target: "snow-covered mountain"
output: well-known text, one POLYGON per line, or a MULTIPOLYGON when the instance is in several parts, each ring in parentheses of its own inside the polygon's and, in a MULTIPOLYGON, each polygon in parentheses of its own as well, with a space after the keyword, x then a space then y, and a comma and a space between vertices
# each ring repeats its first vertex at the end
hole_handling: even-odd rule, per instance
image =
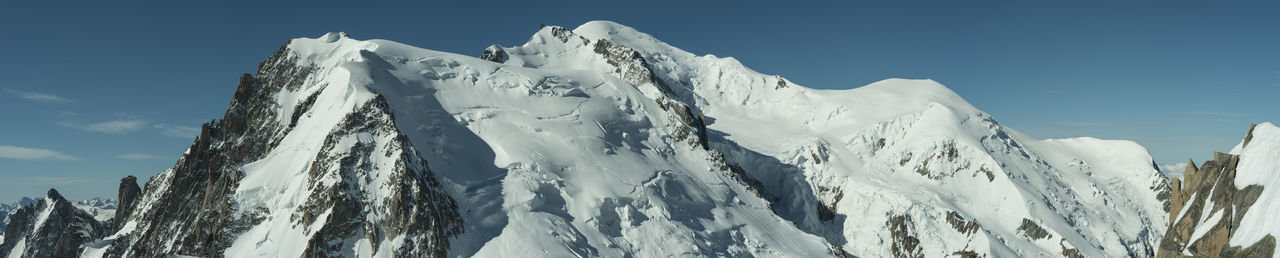
POLYGON ((37 200, 29 197, 23 197, 17 202, 8 204, 4 203, 0 203, 0 236, 3 236, 3 232, 7 226, 9 222, 9 215, 13 213, 24 206, 28 206, 37 202, 37 200))
POLYGON ((35 257, 55 255, 75 255, 81 245, 102 236, 111 229, 104 225, 115 215, 115 200, 99 198, 72 202, 66 200, 54 190, 51 190, 45 198, 39 199, 24 197, 14 204, 0 204, 0 257, 35 257), (28 243, 49 243, 44 246, 37 246, 28 243))
POLYGON ((75 207, 73 203, 65 199, 55 190, 50 189, 45 197, 27 205, 23 205, 7 217, 8 226, 0 236, 0 257, 73 257, 79 254, 82 245, 104 236, 111 229, 87 212, 75 207))
POLYGON ((1243 141, 1227 153, 1215 153, 1213 160, 1206 161, 1197 167, 1194 162, 1189 162, 1183 179, 1172 179, 1172 206, 1168 232, 1160 243, 1159 257, 1276 257, 1276 235, 1280 234, 1280 227, 1275 216, 1280 213, 1280 192, 1273 187, 1280 184, 1280 134, 1280 128, 1270 123, 1252 125, 1243 141))
POLYGON ((1170 189, 1144 148, 1132 142, 1085 139, 1035 140, 1006 127, 933 80, 891 79, 848 90, 811 90, 779 76, 757 73, 732 58, 693 55, 621 24, 596 20, 572 29, 546 25, 520 47, 489 46, 478 58, 429 50, 384 40, 357 40, 342 32, 291 40, 260 65, 256 74, 242 76, 224 118, 210 122, 175 166, 150 179, 135 201, 123 201, 111 235, 85 246, 84 257, 187 255, 246 257, 263 256, 470 256, 493 257, 637 256, 648 257, 686 256, 879 257, 1153 256, 1168 219, 1170 189))
MULTIPOLYGON (((76 208, 83 210, 93 216, 96 220, 104 222, 114 217, 117 203, 115 199, 96 198, 72 202, 72 205, 76 208)), ((39 200, 29 197, 22 197, 18 202, 9 204, 0 203, 0 235, 1 237, 9 222, 9 215, 12 214, 22 207, 36 204, 39 200)))
POLYGON ((93 199, 77 201, 73 203, 73 206, 77 208, 85 211, 91 215, 96 219, 104 222, 115 217, 115 213, 118 205, 117 201, 113 199, 93 198, 93 199))

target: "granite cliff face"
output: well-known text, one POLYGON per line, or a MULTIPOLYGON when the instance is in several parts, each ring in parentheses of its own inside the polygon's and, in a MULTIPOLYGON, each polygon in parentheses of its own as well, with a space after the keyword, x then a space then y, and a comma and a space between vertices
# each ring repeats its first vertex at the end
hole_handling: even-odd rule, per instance
POLYGON ((137 178, 131 175, 121 179, 118 192, 118 197, 117 201, 118 205, 111 223, 111 232, 116 232, 122 227, 137 205, 138 199, 142 193, 137 183, 137 178))
MULTIPOLYGON (((1274 236, 1268 234, 1259 241, 1245 245, 1233 245, 1231 239, 1243 227, 1258 227, 1264 225, 1241 225, 1243 218, 1255 205, 1264 189, 1263 185, 1236 185, 1237 167, 1242 158, 1239 154, 1214 153, 1214 159, 1205 162, 1198 166, 1189 160, 1184 178, 1171 180, 1172 192, 1169 227, 1159 246, 1158 257, 1272 257, 1275 253, 1276 241, 1274 236)), ((1247 148, 1254 135, 1257 124, 1251 126, 1240 148, 1247 148)), ((1280 163, 1280 160, 1275 160, 1270 162, 1280 163)), ((1265 211, 1252 210, 1256 213, 1265 211)))

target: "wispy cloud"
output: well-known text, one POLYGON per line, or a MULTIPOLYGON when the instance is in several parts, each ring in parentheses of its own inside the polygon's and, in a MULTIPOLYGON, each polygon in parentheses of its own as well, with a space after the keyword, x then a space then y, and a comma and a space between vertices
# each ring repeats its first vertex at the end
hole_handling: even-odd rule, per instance
POLYGON ((1069 126, 1082 127, 1093 127, 1110 126, 1114 125, 1113 123, 1101 122, 1093 122, 1071 121, 1054 121, 1050 124, 1069 126))
MULTIPOLYGON (((59 124, 66 127, 78 129, 86 131, 113 134, 123 134, 152 129, 156 130, 161 134, 166 136, 182 138, 192 138, 199 134, 201 127, 197 127, 160 123, 153 123, 135 116, 126 114, 116 114, 117 119, 109 121, 94 123, 86 123, 71 121, 60 122, 59 124)), ((76 116, 74 113, 67 116, 76 116)))
POLYGON ((1180 163, 1161 165, 1159 165, 1159 169, 1169 178, 1179 178, 1184 175, 1187 164, 1186 162, 1180 162, 1180 163))
POLYGON ((1184 112, 1183 114, 1191 115, 1210 116, 1219 116, 1236 117, 1240 117, 1249 116, 1249 114, 1240 113, 1224 112, 1201 111, 1194 111, 1192 112, 1184 112))
POLYGON ((140 120, 115 120, 117 121, 112 121, 90 124, 85 129, 87 130, 106 133, 117 134, 121 134, 135 131, 141 128, 145 125, 145 122, 140 120))
POLYGON ((127 154, 121 154, 116 157, 120 159, 135 160, 142 160, 157 159, 161 159, 161 157, 153 155, 145 154, 134 153, 131 153, 127 154))
POLYGON ((146 122, 143 120, 114 120, 104 122, 85 124, 70 122, 64 122, 60 124, 64 126, 88 131, 112 134, 124 134, 139 130, 146 126, 146 122))
POLYGON ((95 184, 103 182, 99 179, 86 178, 78 177, 11 177, 4 180, 0 181, 0 185, 25 185, 48 186, 54 186, 93 183, 95 184))
POLYGON ((176 125, 164 124, 155 124, 154 127, 160 129, 162 134, 173 137, 186 138, 192 138, 196 136, 200 133, 200 128, 196 127, 176 125))
POLYGON ((8 93, 16 96, 21 98, 33 101, 47 103, 60 103, 71 102, 75 100, 73 100, 50 94, 37 92, 29 92, 10 89, 3 90, 8 93))
POLYGON ((60 152, 46 149, 31 148, 5 145, 0 145, 0 158, 4 158, 26 160, 77 160, 77 158, 60 152))

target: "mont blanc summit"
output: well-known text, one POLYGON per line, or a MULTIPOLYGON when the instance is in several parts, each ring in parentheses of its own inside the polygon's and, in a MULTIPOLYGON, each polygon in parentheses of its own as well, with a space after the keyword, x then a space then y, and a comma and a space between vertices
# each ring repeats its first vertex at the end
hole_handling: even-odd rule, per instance
MULTIPOLYGON (((66 251, 89 257, 151 257, 174 255, 221 257, 303 256, 412 257, 725 257, 983 257, 1155 257, 1170 220, 1170 186, 1144 148, 1133 142, 1084 138, 1036 140, 1005 126, 936 81, 889 79, 846 90, 813 90, 779 75, 756 72, 735 59, 689 53, 627 26, 597 20, 574 28, 544 26, 521 46, 477 46, 475 53, 444 53, 385 40, 360 40, 358 31, 291 40, 260 64, 256 72, 240 77, 224 117, 204 124, 193 144, 172 168, 155 175, 116 212, 114 226, 66 240, 84 248, 66 251)), ((3 236, 7 239, 48 239, 36 230, 3 236)), ((24 256, 11 249, 0 249, 0 255, 24 256)), ((55 212, 80 219, 86 214, 55 212)), ((1250 231, 1242 239, 1266 233, 1250 231)), ((79 227, 47 224, 41 227, 79 227)))

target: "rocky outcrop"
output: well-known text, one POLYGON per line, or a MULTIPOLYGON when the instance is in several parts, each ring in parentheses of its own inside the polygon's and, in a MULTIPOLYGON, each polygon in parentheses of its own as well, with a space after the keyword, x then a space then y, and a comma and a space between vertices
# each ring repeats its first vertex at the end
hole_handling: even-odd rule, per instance
POLYGON ((365 236, 371 240, 375 249, 382 240, 404 241, 398 250, 374 250, 375 254, 388 252, 397 257, 443 257, 447 255, 449 237, 462 233, 463 223, 454 200, 445 193, 433 173, 416 150, 411 147, 408 139, 398 134, 391 111, 385 99, 380 95, 346 118, 326 139, 320 153, 309 172, 313 178, 335 178, 335 184, 315 186, 306 204, 293 214, 300 225, 310 225, 317 220, 324 221, 324 225, 309 239, 303 257, 327 257, 342 256, 345 239, 365 236), (385 176, 373 171, 380 158, 394 158, 394 167, 385 176), (395 139, 385 151, 375 147, 380 143, 367 140, 369 135, 384 136, 395 139), (389 199, 363 198, 369 192, 391 191, 389 199), (389 185, 380 185, 361 178, 390 177, 389 185), (357 141, 349 150, 338 149, 342 142, 357 141))
POLYGON ((967 220, 954 211, 949 211, 946 218, 949 224, 951 224, 954 229, 959 232, 968 235, 972 235, 976 233, 980 228, 979 223, 975 220, 967 220))
POLYGON ((920 242, 916 235, 915 223, 913 223, 910 216, 902 215, 895 215, 890 217, 886 225, 892 237, 890 249, 894 258, 915 258, 924 257, 920 242))
POLYGON ((118 204, 114 219, 112 219, 111 232, 118 231, 125 221, 130 216, 137 205, 137 202, 142 193, 135 176, 131 175, 121 179, 121 181, 118 192, 118 204))
POLYGON ((1172 224, 1180 218, 1176 217, 1176 216, 1188 202, 1189 196, 1183 194, 1184 192, 1182 180, 1186 178, 1185 176, 1194 173, 1200 169, 1195 164, 1194 160, 1188 158, 1187 165, 1184 170, 1184 177, 1182 178, 1174 178, 1170 180, 1170 187, 1171 191, 1170 198, 1170 205, 1169 205, 1171 213, 1167 224, 1172 224))
POLYGON ((497 45, 492 45, 486 48, 480 57, 482 59, 498 63, 504 63, 508 57, 503 48, 497 45))
POLYGON ((1250 142, 1252 141, 1253 137, 1253 133, 1256 128, 1258 124, 1254 123, 1256 124, 1251 124, 1249 131, 1249 132, 1242 142, 1242 147, 1247 147, 1250 142))
MULTIPOLYGON (((1260 241, 1249 246, 1233 246, 1229 244, 1231 236, 1241 227, 1240 222, 1244 215, 1254 204, 1262 192, 1263 187, 1259 185, 1240 186, 1235 184, 1236 168, 1241 156, 1215 152, 1213 160, 1206 161, 1198 167, 1189 161, 1183 178, 1171 180, 1172 191, 1169 227, 1158 248, 1157 257, 1270 257, 1274 253, 1275 243, 1274 237, 1268 236, 1260 241)), ((1243 144, 1247 144, 1252 135, 1252 126, 1250 132, 1243 144)))
POLYGON ((1047 230, 1040 226, 1030 219, 1024 218, 1022 220, 1018 230, 1028 237, 1033 240, 1037 240, 1047 238, 1052 236, 1047 230))
MULTIPOLYGON (((568 43, 572 39, 576 39, 580 41, 584 45, 589 44, 589 39, 578 35, 574 34, 572 30, 559 26, 550 26, 550 31, 552 36, 558 39, 563 43, 568 43)), ((548 27, 544 25, 543 28, 548 27)))
POLYGON ((675 92, 669 86, 661 80, 657 80, 645 58, 637 51, 628 47, 616 44, 604 39, 598 39, 593 47, 593 51, 603 57, 608 64, 616 68, 613 72, 615 76, 628 82, 629 84, 638 86, 651 83, 661 91, 666 94, 671 94, 675 92))
POLYGON ((664 97, 660 97, 655 100, 661 108, 665 111, 673 113, 674 115, 683 126, 677 126, 673 136, 676 141, 685 142, 692 146, 696 146, 705 150, 709 149, 705 116, 700 113, 695 115, 693 110, 687 105, 664 97))
POLYGON ((0 257, 74 257, 79 255, 81 245, 90 242, 107 234, 109 226, 98 221, 91 215, 75 207, 55 190, 50 188, 47 197, 31 205, 22 207, 9 217, 10 223, 4 232, 4 238, 0 246, 0 257))

